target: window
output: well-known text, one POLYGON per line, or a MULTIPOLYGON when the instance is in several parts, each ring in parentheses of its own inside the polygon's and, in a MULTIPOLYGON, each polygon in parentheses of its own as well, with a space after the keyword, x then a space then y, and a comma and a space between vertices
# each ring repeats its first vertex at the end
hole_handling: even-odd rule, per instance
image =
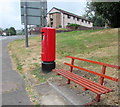
POLYGON ((53 27, 53 22, 51 22, 51 27, 53 27))
POLYGON ((77 21, 79 21, 79 18, 77 18, 77 21))
POLYGON ((85 23, 87 23, 87 20, 85 20, 85 23))
POLYGON ((53 21, 53 18, 50 18, 50 21, 53 21))
POLYGON ((68 15, 68 18, 70 18, 70 15, 68 15))
POLYGON ((73 19, 75 19, 75 16, 73 16, 73 19))
POLYGON ((50 15, 50 18, 53 18, 53 15, 50 15))
POLYGON ((90 20, 88 23, 90 24, 90 20))
POLYGON ((82 21, 83 22, 84 22, 83 18, 82 21))

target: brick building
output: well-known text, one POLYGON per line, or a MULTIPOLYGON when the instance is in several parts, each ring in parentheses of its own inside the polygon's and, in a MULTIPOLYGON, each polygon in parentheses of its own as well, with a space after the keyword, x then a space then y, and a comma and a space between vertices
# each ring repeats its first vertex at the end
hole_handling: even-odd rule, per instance
POLYGON ((75 14, 65 11, 64 10, 53 7, 47 14, 47 26, 52 27, 59 28, 59 27, 63 28, 67 28, 65 27, 69 24, 78 24, 82 26, 90 28, 93 27, 93 23, 91 21, 84 18, 75 14))

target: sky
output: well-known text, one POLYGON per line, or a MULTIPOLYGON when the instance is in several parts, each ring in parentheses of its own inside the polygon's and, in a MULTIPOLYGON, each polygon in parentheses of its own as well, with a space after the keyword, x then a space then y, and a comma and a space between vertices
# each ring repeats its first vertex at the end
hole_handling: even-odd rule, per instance
MULTIPOLYGON (((21 25, 21 13, 20 4, 20 0, 1 0, 0 3, 0 28, 4 28, 3 29, 11 27, 15 27, 15 29, 21 29, 25 26, 21 25)), ((47 3, 48 11, 53 7, 59 8, 75 14, 82 16, 84 14, 86 6, 86 0, 47 0, 47 3)))

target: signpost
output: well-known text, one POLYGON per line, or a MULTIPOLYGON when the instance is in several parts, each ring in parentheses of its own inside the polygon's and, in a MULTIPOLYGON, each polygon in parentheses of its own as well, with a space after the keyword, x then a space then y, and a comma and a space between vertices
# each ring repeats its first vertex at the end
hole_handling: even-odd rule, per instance
POLYGON ((26 47, 29 47, 28 42, 28 30, 27 26, 30 25, 40 25, 38 26, 43 27, 47 25, 46 17, 47 13, 47 0, 21 0, 21 23, 24 24, 25 28, 26 45, 26 47))

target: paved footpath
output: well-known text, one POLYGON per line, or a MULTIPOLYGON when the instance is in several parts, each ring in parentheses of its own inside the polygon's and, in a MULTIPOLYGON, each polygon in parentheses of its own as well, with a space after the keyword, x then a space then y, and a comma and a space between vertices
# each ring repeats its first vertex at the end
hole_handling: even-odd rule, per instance
POLYGON ((0 94, 2 94, 2 105, 29 105, 33 104, 31 103, 29 98, 25 89, 25 85, 24 81, 20 75, 15 71, 12 68, 12 66, 10 56, 9 56, 7 47, 8 43, 13 41, 13 40, 21 38, 22 37, 17 38, 13 37, 15 38, 8 39, 4 39, 0 41, 1 43, 2 41, 2 48, 0 45, 0 59, 2 59, 2 70, 0 70, 0 74, 2 71, 2 83, 0 80, 0 87, 2 84, 2 90, 0 90, 0 94))

